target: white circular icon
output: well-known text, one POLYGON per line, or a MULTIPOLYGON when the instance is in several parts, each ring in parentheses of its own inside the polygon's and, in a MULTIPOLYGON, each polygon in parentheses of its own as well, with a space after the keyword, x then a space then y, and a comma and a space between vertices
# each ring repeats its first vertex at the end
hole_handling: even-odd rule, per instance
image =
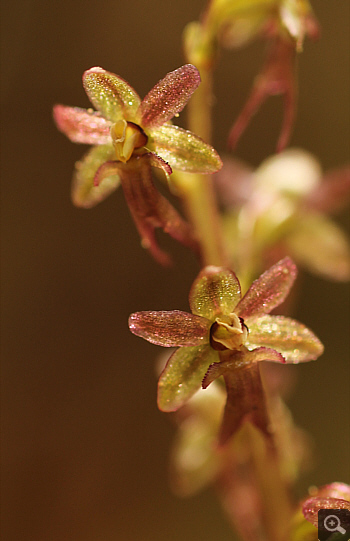
POLYGON ((335 515, 327 515, 327 516, 324 520, 324 526, 327 531, 332 532, 336 532, 336 531, 342 534, 343 534, 347 533, 345 529, 341 527, 341 525, 339 517, 335 515))

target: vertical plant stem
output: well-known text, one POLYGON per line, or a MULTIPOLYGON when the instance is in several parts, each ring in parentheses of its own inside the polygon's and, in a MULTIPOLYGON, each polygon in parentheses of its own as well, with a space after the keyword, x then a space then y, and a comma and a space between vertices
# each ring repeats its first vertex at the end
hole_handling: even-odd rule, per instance
MULTIPOLYGON (((182 200, 201 247, 203 265, 223 265, 227 264, 222 236, 220 219, 211 175, 203 175, 182 173, 176 176, 176 188, 182 200)), ((212 102, 212 67, 197 65, 202 79, 201 84, 192 97, 188 105, 188 126, 190 130, 207 142, 211 142, 212 124, 211 114, 212 102)), ((191 61, 191 54, 188 54, 188 61, 191 61)))

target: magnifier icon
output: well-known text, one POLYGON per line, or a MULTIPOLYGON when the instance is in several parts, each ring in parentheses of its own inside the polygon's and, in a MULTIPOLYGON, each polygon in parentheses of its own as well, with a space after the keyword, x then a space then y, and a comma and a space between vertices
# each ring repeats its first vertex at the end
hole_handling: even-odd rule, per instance
POLYGON ((346 534, 346 531, 341 525, 339 517, 335 515, 327 515, 327 516, 324 520, 324 526, 327 531, 332 532, 336 532, 336 531, 342 534, 346 534))

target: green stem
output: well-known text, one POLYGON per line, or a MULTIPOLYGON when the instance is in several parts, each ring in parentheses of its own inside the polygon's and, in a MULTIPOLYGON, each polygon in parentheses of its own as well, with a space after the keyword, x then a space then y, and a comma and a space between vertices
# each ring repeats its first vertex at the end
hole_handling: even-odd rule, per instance
MULTIPOLYGON (((221 223, 211 175, 188 174, 184 173, 177 175, 176 187, 185 207, 201 247, 203 265, 226 265, 227 261, 224 250, 224 246, 221 228, 221 223)), ((198 135, 206 142, 211 142, 212 125, 211 112, 213 99, 212 94, 212 66, 195 62, 201 76, 201 84, 192 97, 187 107, 188 115, 188 124, 189 130, 198 135)), ((184 47, 187 51, 187 61, 193 61, 193 51, 188 47, 184 47)))

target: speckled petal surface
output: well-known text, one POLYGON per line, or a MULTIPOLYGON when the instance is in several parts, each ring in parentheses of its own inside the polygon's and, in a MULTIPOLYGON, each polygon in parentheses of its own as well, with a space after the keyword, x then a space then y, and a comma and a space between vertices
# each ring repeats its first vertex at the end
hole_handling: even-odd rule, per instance
MULTIPOLYGON (((318 511, 321 509, 346 509, 350 511, 350 502, 342 499, 334 498, 310 498, 303 503, 302 510, 305 518, 315 526, 318 527, 318 511)), ((341 539, 342 535, 338 538, 341 539)))
POLYGON ((177 349, 167 362, 167 364, 160 377, 158 385, 158 405, 159 409, 166 412, 175 411, 181 407, 201 386, 202 380, 210 364, 219 360, 217 352, 207 345, 193 347, 185 347, 177 349))
POLYGON ((141 102, 140 98, 134 89, 122 78, 99 67, 94 67, 84 72, 83 77, 83 84, 86 92, 91 102, 97 110, 99 110, 106 119, 114 122, 123 118, 128 121, 132 121, 137 122, 137 111, 141 102))
POLYGON ((218 314, 229 314, 233 312, 241 296, 240 284, 235 274, 228 269, 223 267, 207 266, 199 273, 190 290, 189 299, 191 310, 194 314, 199 315, 213 321, 218 314))
POLYGON ((323 345, 315 335, 304 325, 293 319, 281 316, 272 316, 266 315, 261 317, 252 319, 248 318, 244 320, 249 329, 248 339, 245 345, 250 349, 262 346, 274 349, 281 353, 287 362, 294 363, 303 362, 317 359, 323 352, 323 345))
POLYGON ((98 187, 94 186, 94 178, 99 168, 106 162, 114 158, 115 153, 112 144, 93 147, 81 160, 76 163, 72 186, 72 199, 74 204, 79 207, 89 208, 94 206, 103 200, 118 187, 120 183, 119 176, 115 175, 109 177, 105 177, 98 187))
POLYGON ((220 157, 213 147, 191 132, 174 125, 167 124, 159 128, 152 131, 152 141, 155 152, 165 160, 175 169, 192 173, 212 173, 218 171, 222 166, 222 162, 220 157))
POLYGON ((237 315, 244 318, 266 314, 278 306, 285 300, 296 277, 297 271, 295 264, 288 256, 277 263, 264 273, 256 280, 253 283, 238 305, 235 311, 237 315))
POLYGON ((160 126, 169 120, 183 109, 190 97, 200 83, 200 76, 196 67, 190 64, 187 64, 169 73, 155 85, 142 101, 140 108, 141 120, 142 126, 146 128, 152 128, 160 126))
POLYGON ((70 107, 62 105, 56 105, 53 110, 54 119, 59 130, 65 134, 72 142, 90 144, 94 145, 107 144, 111 141, 110 130, 111 123, 101 116, 100 113, 76 107, 70 107))
POLYGON ((173 311, 145 311, 132 314, 129 318, 129 327, 132 332, 154 344, 167 347, 180 346, 197 346, 209 341, 209 334, 210 322, 204 318, 180 311, 175 310, 173 311))

